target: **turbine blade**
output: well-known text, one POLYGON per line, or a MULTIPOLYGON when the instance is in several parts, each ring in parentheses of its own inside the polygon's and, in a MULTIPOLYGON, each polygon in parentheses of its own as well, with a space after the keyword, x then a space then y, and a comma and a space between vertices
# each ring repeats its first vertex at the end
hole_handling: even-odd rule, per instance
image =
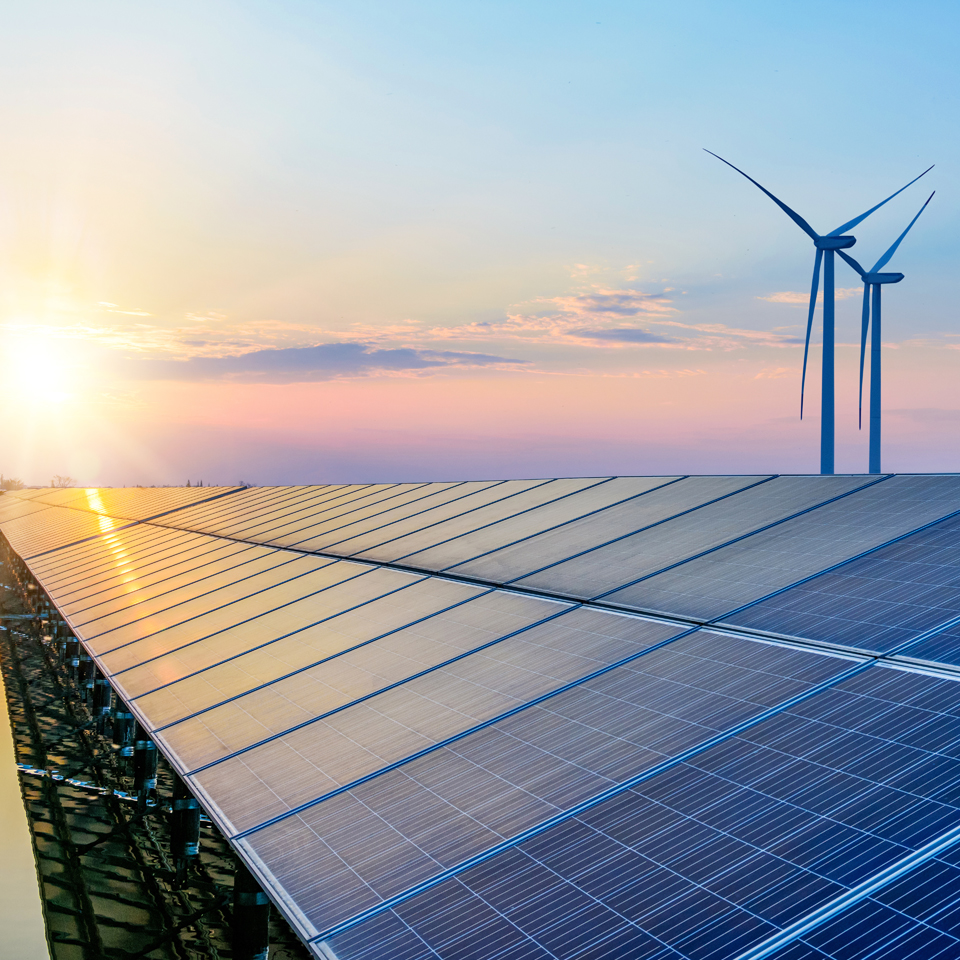
POLYGON ((858 262, 843 251, 838 249, 837 252, 843 260, 855 270, 862 279, 866 272, 858 262))
POLYGON ((882 268, 891 258, 904 238, 915 223, 934 195, 935 190, 923 205, 920 210, 903 232, 872 268, 871 272, 876 272, 882 268))
POLYGON ((818 239, 818 235, 808 223, 798 214, 781 201, 765 188, 752 178, 741 170, 718 155, 704 148, 705 152, 717 158, 738 172, 756 186, 771 199, 803 230, 814 240, 818 239))
POLYGON ((826 236, 838 236, 857 225, 867 217, 892 199, 923 176, 932 169, 934 165, 930 167, 907 184, 878 204, 866 211, 866 212, 842 225, 826 236))
POLYGON ((861 343, 860 360, 859 385, 859 398, 858 429, 862 429, 862 395, 864 375, 865 352, 870 316, 870 301, 869 297, 871 284, 864 283, 862 314, 861 343))
POLYGON ((819 286, 820 273, 823 251, 817 248, 813 274, 806 332, 801 389, 800 417, 802 421, 807 362, 813 319, 819 286))

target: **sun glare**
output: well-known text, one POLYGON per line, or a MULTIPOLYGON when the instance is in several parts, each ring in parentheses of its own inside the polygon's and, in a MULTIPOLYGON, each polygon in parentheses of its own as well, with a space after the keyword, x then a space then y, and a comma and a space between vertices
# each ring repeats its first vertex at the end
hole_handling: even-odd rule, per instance
POLYGON ((35 404, 60 404, 72 398, 76 391, 76 379, 67 354, 67 342, 53 339, 38 332, 27 330, 19 330, 8 334, 3 338, 2 361, 4 380, 14 397, 35 404))

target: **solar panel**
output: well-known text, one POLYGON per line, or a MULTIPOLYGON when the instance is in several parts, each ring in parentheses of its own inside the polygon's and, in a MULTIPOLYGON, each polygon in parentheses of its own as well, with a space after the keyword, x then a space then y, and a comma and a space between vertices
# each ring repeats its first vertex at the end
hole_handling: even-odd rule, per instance
POLYGON ((960 629, 955 625, 944 629, 930 632, 931 635, 902 649, 900 659, 919 661, 924 661, 955 666, 960 666, 960 629))
MULTIPOLYGON (((470 512, 432 522, 428 526, 401 534, 392 530, 390 539, 357 553, 358 558, 390 562, 406 558, 510 519, 516 525, 522 523, 521 515, 607 482, 611 478, 589 478, 574 480, 551 480, 482 507, 473 508, 470 512)), ((430 566, 430 562, 424 565, 422 556, 417 565, 430 566)))
POLYGON ((238 833, 279 817, 243 840, 298 899, 307 896, 299 866, 278 853, 308 843, 308 838, 323 837, 324 853, 309 839, 312 883, 341 893, 310 916, 320 930, 519 834, 849 667, 849 661, 712 635, 688 636, 392 768, 388 765, 373 778, 360 779, 388 761, 364 746, 364 711, 343 711, 329 738, 296 739, 296 748, 310 752, 292 770, 284 741, 275 741, 191 778, 206 798, 216 796, 218 817, 238 833), (230 788, 243 769, 243 792, 230 788), (269 775, 271 795, 260 786, 269 775))
POLYGON ((356 538, 363 543, 363 534, 372 534, 374 542, 378 541, 380 531, 387 530, 396 523, 413 519, 413 528, 419 528, 420 522, 428 523, 430 515, 439 510, 439 516, 456 515, 470 509, 470 500, 480 494, 487 494, 489 498, 495 500, 508 493, 510 488, 501 491, 502 483, 483 482, 479 483, 464 483, 448 490, 439 491, 406 508, 400 507, 372 518, 325 530, 320 527, 312 527, 284 537, 284 543, 305 550, 319 551, 328 549, 341 555, 347 555, 356 552, 346 544, 349 539, 356 538))
MULTIPOLYGON (((640 524, 625 510, 623 518, 610 511, 607 525, 581 524, 576 538, 566 531, 558 531, 553 551, 533 553, 523 563, 532 572, 531 560, 544 569, 521 577, 518 563, 510 583, 583 598, 598 597, 630 582, 787 517, 864 486, 864 478, 838 477, 778 477, 746 487, 744 478, 703 478, 704 494, 696 509, 677 517, 657 516, 656 521, 667 520, 630 536, 624 535, 651 521, 639 514, 640 524), (616 537, 608 546, 599 545, 616 537)), ((677 493, 695 481, 693 477, 677 486, 677 493)), ((678 509, 689 510, 689 506, 677 504, 678 509)), ((668 489, 662 493, 668 497, 674 492, 668 489)))
POLYGON ((33 558, 52 550, 95 537, 130 525, 133 521, 108 518, 80 511, 74 511, 64 507, 53 506, 48 509, 4 523, 4 534, 14 550, 23 558, 33 558))
POLYGON ((141 630, 122 629, 106 636, 100 659, 111 675, 126 671, 118 681, 130 695, 134 697, 193 672, 187 665, 203 662, 208 666, 244 649, 249 649, 353 604, 349 601, 380 589, 378 582, 385 581, 389 584, 410 582, 409 575, 335 562, 324 565, 303 566, 295 576, 281 580, 277 576, 267 588, 212 609, 207 604, 195 615, 144 637, 141 630), (365 575, 373 577, 372 581, 353 583, 365 575), (242 630, 226 636, 225 631, 242 626, 242 630), (334 588, 336 593, 323 597, 317 596, 334 588), (335 607, 343 599, 344 607, 335 607))
POLYGON ((960 476, 911 477, 898 475, 709 554, 605 596, 605 601, 643 610, 667 610, 676 615, 705 619, 719 618, 732 613, 735 609, 944 517, 960 508, 960 476))
POLYGON ((43 577, 44 582, 54 586, 63 582, 75 586, 97 573, 115 571, 126 562, 153 551, 164 550, 172 554, 182 550, 184 544, 201 542, 201 535, 145 524, 135 524, 104 534, 71 547, 53 551, 38 558, 31 566, 43 577))
MULTIPOLYGON (((223 661, 143 696, 137 704, 155 728, 159 728, 207 710, 315 666, 354 648, 487 593, 487 588, 431 578, 418 579, 407 577, 396 581, 403 587, 282 635, 249 651, 239 650, 223 661)), ((498 620, 492 620, 490 630, 497 629, 498 620)))
POLYGON ((224 561, 230 558, 239 563, 256 548, 250 545, 204 537, 196 537, 174 553, 165 553, 161 556, 150 555, 137 564, 130 563, 126 557, 121 560, 123 575, 118 579, 113 571, 85 579, 81 589, 66 591, 57 599, 62 609, 79 621, 81 614, 92 613, 103 605, 122 602, 124 597, 150 597, 166 591, 174 584, 195 576, 212 561, 224 561))
MULTIPOLYGON (((604 946, 614 943, 629 956, 736 957, 960 822, 960 793, 936 777, 927 783, 918 771, 938 765, 957 766, 949 756, 949 744, 960 742, 960 720, 941 709, 945 696, 956 705, 956 682, 873 668, 682 763, 445 880, 369 921, 379 928, 366 934, 362 923, 331 938, 327 945, 340 960, 370 958, 371 937, 396 944, 398 955, 413 957, 481 956, 477 935, 494 942, 531 941, 553 957, 565 956, 574 930, 581 950, 603 955, 604 946), (939 751, 928 742, 928 731, 947 723, 954 729, 939 751), (477 917, 467 932, 455 915, 477 917)), ((355 906, 335 912, 318 903, 316 893, 305 912, 323 937, 323 927, 355 906)), ((286 860, 292 868, 297 858, 287 849, 286 860)))
POLYGON ((960 953, 960 852, 952 847, 944 856, 932 859, 882 890, 875 896, 864 899, 785 947, 769 955, 776 960, 845 960, 863 957, 872 960, 954 960, 960 953))
POLYGON ((457 570, 460 574, 474 575, 469 568, 457 569, 459 565, 559 526, 591 515, 613 505, 645 494, 678 481, 680 477, 636 478, 621 478, 617 477, 591 486, 568 497, 544 504, 519 515, 495 521, 466 534, 405 557, 405 563, 427 570, 457 570))
POLYGON ((779 634, 887 652, 960 614, 960 565, 956 562, 960 545, 960 518, 943 521, 912 535, 746 608, 724 620, 730 624, 779 634))
POLYGON ((340 527, 364 518, 377 516, 407 506, 413 505, 437 495, 461 487, 460 483, 411 483, 394 485, 373 495, 353 497, 343 496, 321 501, 302 501, 296 510, 285 509, 259 518, 254 522, 237 523, 227 531, 229 535, 266 542, 288 543, 291 534, 298 534, 305 529, 325 529, 329 527, 340 527))
POLYGON ((389 543, 408 534, 414 534, 452 519, 470 518, 482 508, 492 506, 502 511, 510 511, 512 498, 531 489, 545 485, 547 481, 505 481, 475 492, 442 506, 432 506, 412 516, 395 519, 370 531, 357 530, 354 525, 334 533, 327 548, 335 552, 358 557, 370 552, 376 553, 375 548, 382 544, 389 543))
POLYGON ((150 617, 176 610, 182 605, 206 597, 220 598, 223 588, 243 584, 268 571, 278 570, 298 558, 285 552, 252 547, 247 550, 224 557, 210 560, 199 569, 195 568, 163 583, 160 589, 145 596, 143 590, 131 592, 117 600, 102 602, 82 612, 70 615, 73 625, 86 627, 90 638, 99 637, 122 626, 141 622, 150 617))
POLYGON ((207 526, 214 523, 224 523, 239 517, 255 517, 262 511, 289 501, 295 501, 307 495, 317 498, 331 498, 343 492, 343 485, 324 485, 315 487, 253 487, 236 491, 228 498, 183 508, 169 520, 180 528, 213 532, 207 526))
MULTIPOLYGON (((397 499, 412 498, 417 499, 431 492, 431 485, 419 483, 360 486, 356 488, 346 488, 333 496, 316 499, 307 493, 295 510, 291 510, 289 505, 260 517, 235 520, 218 531, 220 535, 241 537, 246 539, 261 540, 267 538, 274 528, 299 520, 297 529, 309 528, 312 523, 324 522, 351 515, 361 510, 374 511, 388 509, 397 499)), ((450 488, 454 484, 438 484, 433 487, 433 492, 450 488)))
MULTIPOLYGON (((476 712, 478 701, 510 700, 513 706, 522 701, 522 689, 532 688, 562 674, 573 678, 589 672, 584 664, 598 665, 595 657, 564 652, 557 643, 545 648, 539 631, 528 628, 569 608, 565 605, 497 593, 478 595, 446 612, 392 632, 383 639, 325 658, 323 662, 202 714, 176 729, 164 728, 163 737, 187 770, 193 770, 270 741, 415 678, 417 683, 406 687, 401 698, 427 697, 435 690, 431 703, 419 703, 426 710, 476 712), (460 662, 479 648, 483 650, 470 663, 460 662), (547 668, 537 662, 537 655, 551 657, 547 668), (494 675, 479 679, 465 679, 478 672, 494 675), (187 749, 190 742, 201 745, 203 751, 187 749)), ((376 700, 375 709, 382 710, 386 700, 376 700)))
POLYGON ((668 477, 328 485, 287 488, 181 488, 25 491, 0 497, 0 527, 110 681, 316 956, 328 960, 518 960, 837 958, 960 956, 955 887, 960 860, 960 585, 960 476, 668 477))

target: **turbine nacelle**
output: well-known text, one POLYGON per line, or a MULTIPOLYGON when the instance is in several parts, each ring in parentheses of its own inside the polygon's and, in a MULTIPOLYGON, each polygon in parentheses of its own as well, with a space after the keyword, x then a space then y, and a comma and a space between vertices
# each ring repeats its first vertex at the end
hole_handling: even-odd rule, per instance
POLYGON ((904 274, 895 272, 893 273, 866 273, 862 276, 865 284, 883 284, 898 283, 904 279, 904 274))
POLYGON ((856 242, 856 238, 851 235, 847 235, 835 236, 829 235, 827 236, 817 237, 814 241, 815 247, 819 250, 832 250, 845 249, 853 246, 856 242))

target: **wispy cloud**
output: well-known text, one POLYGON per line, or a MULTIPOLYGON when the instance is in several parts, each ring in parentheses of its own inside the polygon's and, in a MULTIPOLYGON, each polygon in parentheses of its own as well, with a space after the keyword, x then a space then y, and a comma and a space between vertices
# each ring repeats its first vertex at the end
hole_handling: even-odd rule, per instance
MULTIPOLYGON (((756 298, 773 303, 781 303, 806 306, 809 302, 810 292, 783 291, 764 296, 760 296, 756 298)), ((842 300, 862 295, 862 287, 853 287, 851 288, 836 288, 835 293, 835 300, 842 300)), ((822 304, 823 295, 820 291, 817 300, 817 304, 822 304)))
POLYGON ((639 328, 607 328, 609 329, 585 330, 579 330, 576 335, 581 338, 610 342, 633 344, 671 344, 676 342, 675 338, 668 337, 639 328))
POLYGON ((101 301, 97 305, 103 308, 105 312, 109 313, 126 315, 131 316, 141 316, 146 317, 153 316, 150 313, 139 309, 121 309, 117 304, 101 301))

